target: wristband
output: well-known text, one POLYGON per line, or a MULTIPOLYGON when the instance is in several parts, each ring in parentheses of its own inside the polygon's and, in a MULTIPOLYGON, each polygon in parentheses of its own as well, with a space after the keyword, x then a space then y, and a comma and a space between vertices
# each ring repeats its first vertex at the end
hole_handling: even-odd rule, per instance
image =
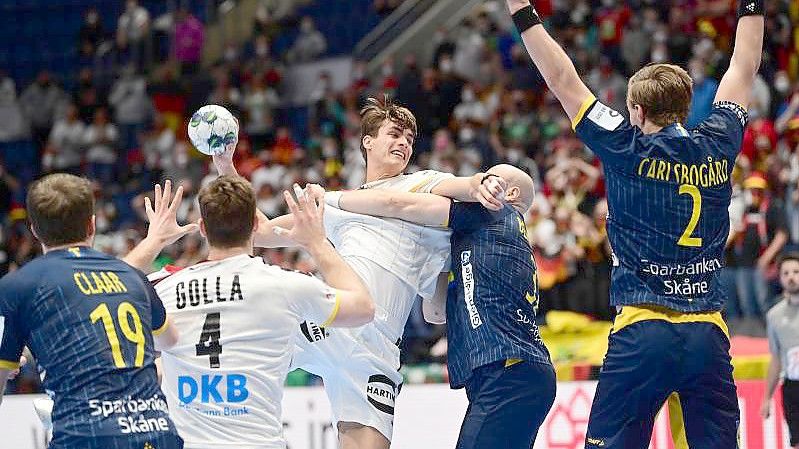
POLYGON ((324 202, 328 205, 340 209, 340 202, 343 192, 341 191, 333 191, 331 192, 326 192, 324 196, 324 202))
POLYGON ((764 15, 764 0, 738 0, 737 16, 740 20, 741 17, 755 15, 764 15))
MULTIPOLYGON (((542 20, 532 5, 527 5, 512 15, 513 22, 516 28, 520 34, 538 24, 542 24, 542 20)), ((762 0, 760 0, 761 4, 762 6, 762 0)))
POLYGON ((494 174, 488 173, 489 174, 485 174, 481 180, 480 184, 482 185, 485 181, 491 177, 499 177, 499 176, 494 174))

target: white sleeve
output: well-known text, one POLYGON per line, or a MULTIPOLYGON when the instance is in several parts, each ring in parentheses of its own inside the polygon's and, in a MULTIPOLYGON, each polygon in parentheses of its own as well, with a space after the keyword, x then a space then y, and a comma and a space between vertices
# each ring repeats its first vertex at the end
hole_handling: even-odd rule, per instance
POLYGON ((310 320, 324 327, 328 325, 335 319, 339 309, 339 298, 335 289, 313 276, 299 273, 287 273, 284 291, 285 289, 289 303, 289 307, 303 319, 310 320))
POLYGON ((454 178, 453 174, 435 171, 436 170, 424 170, 413 174, 413 176, 419 176, 419 181, 409 190, 412 192, 425 193, 429 193, 441 182, 446 179, 454 178))

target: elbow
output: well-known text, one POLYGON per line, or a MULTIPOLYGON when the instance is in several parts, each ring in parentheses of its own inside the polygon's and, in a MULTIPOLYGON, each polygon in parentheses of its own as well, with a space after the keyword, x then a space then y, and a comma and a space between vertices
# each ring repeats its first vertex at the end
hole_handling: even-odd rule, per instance
POLYGON ((359 325, 364 325, 369 323, 374 320, 376 308, 374 302, 369 294, 365 293, 364 297, 362 299, 363 306, 361 307, 360 312, 358 317, 359 325))

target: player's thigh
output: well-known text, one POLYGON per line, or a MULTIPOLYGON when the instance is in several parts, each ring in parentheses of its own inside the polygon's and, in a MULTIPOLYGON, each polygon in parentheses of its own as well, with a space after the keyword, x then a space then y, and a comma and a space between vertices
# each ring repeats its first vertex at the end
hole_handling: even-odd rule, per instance
POLYGON ((513 449, 528 449, 534 441, 538 430, 554 402, 556 381, 554 370, 550 365, 522 362, 506 367, 504 362, 496 362, 477 369, 467 385, 467 393, 470 404, 462 426, 458 442, 458 449, 484 448, 513 449))
POLYGON ((389 449, 390 445, 390 441, 380 431, 373 427, 364 425, 359 423, 340 421, 337 425, 339 436, 339 445, 341 449, 389 449))
POLYGON ((585 448, 626 449, 646 448, 649 444, 655 416, 676 384, 679 374, 676 370, 683 355, 681 337, 670 322, 651 320, 631 324, 611 334, 609 338, 609 347, 600 373, 599 380, 590 415, 585 448))
POLYGON ((732 375, 733 369, 729 352, 730 346, 729 339, 719 327, 711 323, 685 323, 679 325, 680 330, 685 336, 687 356, 683 361, 683 375, 678 391, 679 403, 689 447, 699 449, 732 449, 737 447, 738 431, 740 417, 736 387, 732 375))
POLYGON ((330 403, 335 422, 352 422, 376 429, 389 441, 393 432, 393 425, 396 398, 401 388, 402 376, 394 367, 393 361, 383 359, 372 354, 362 347, 355 347, 348 359, 342 359, 336 367, 321 374, 330 403))

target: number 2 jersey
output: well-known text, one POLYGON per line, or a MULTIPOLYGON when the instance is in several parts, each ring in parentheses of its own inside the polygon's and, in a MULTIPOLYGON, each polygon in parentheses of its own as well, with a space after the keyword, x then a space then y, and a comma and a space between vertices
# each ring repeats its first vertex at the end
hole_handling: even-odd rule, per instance
POLYGON ((719 271, 723 266, 723 252, 730 228, 728 209, 732 192, 730 179, 742 141, 747 114, 741 106, 728 102, 715 103, 709 117, 693 130, 687 131, 678 122, 646 136, 619 113, 590 97, 584 104, 574 121, 576 135, 602 160, 607 184, 609 214, 607 228, 613 254, 613 269, 611 287, 611 305, 652 304, 683 312, 720 311, 726 299, 719 281, 719 271))
POLYGON ((87 447, 87 440, 102 441, 115 437, 130 436, 156 439, 158 434, 176 432, 167 414, 167 404, 158 384, 154 362, 153 329, 165 328, 166 318, 164 307, 144 275, 120 260, 86 247, 50 251, 0 280, 0 368, 15 369, 24 346, 29 346, 39 365, 47 371, 43 387, 54 396, 53 420, 54 446, 87 447))
POLYGON ((261 258, 244 254, 221 260, 203 262, 181 270, 167 268, 149 276, 164 304, 172 322, 180 331, 179 343, 162 353, 163 376, 162 385, 170 407, 170 413, 188 448, 230 447, 239 449, 262 448, 286 448, 282 433, 281 404, 284 384, 292 357, 299 324, 305 319, 329 325, 339 309, 335 291, 317 278, 266 264, 261 258))

